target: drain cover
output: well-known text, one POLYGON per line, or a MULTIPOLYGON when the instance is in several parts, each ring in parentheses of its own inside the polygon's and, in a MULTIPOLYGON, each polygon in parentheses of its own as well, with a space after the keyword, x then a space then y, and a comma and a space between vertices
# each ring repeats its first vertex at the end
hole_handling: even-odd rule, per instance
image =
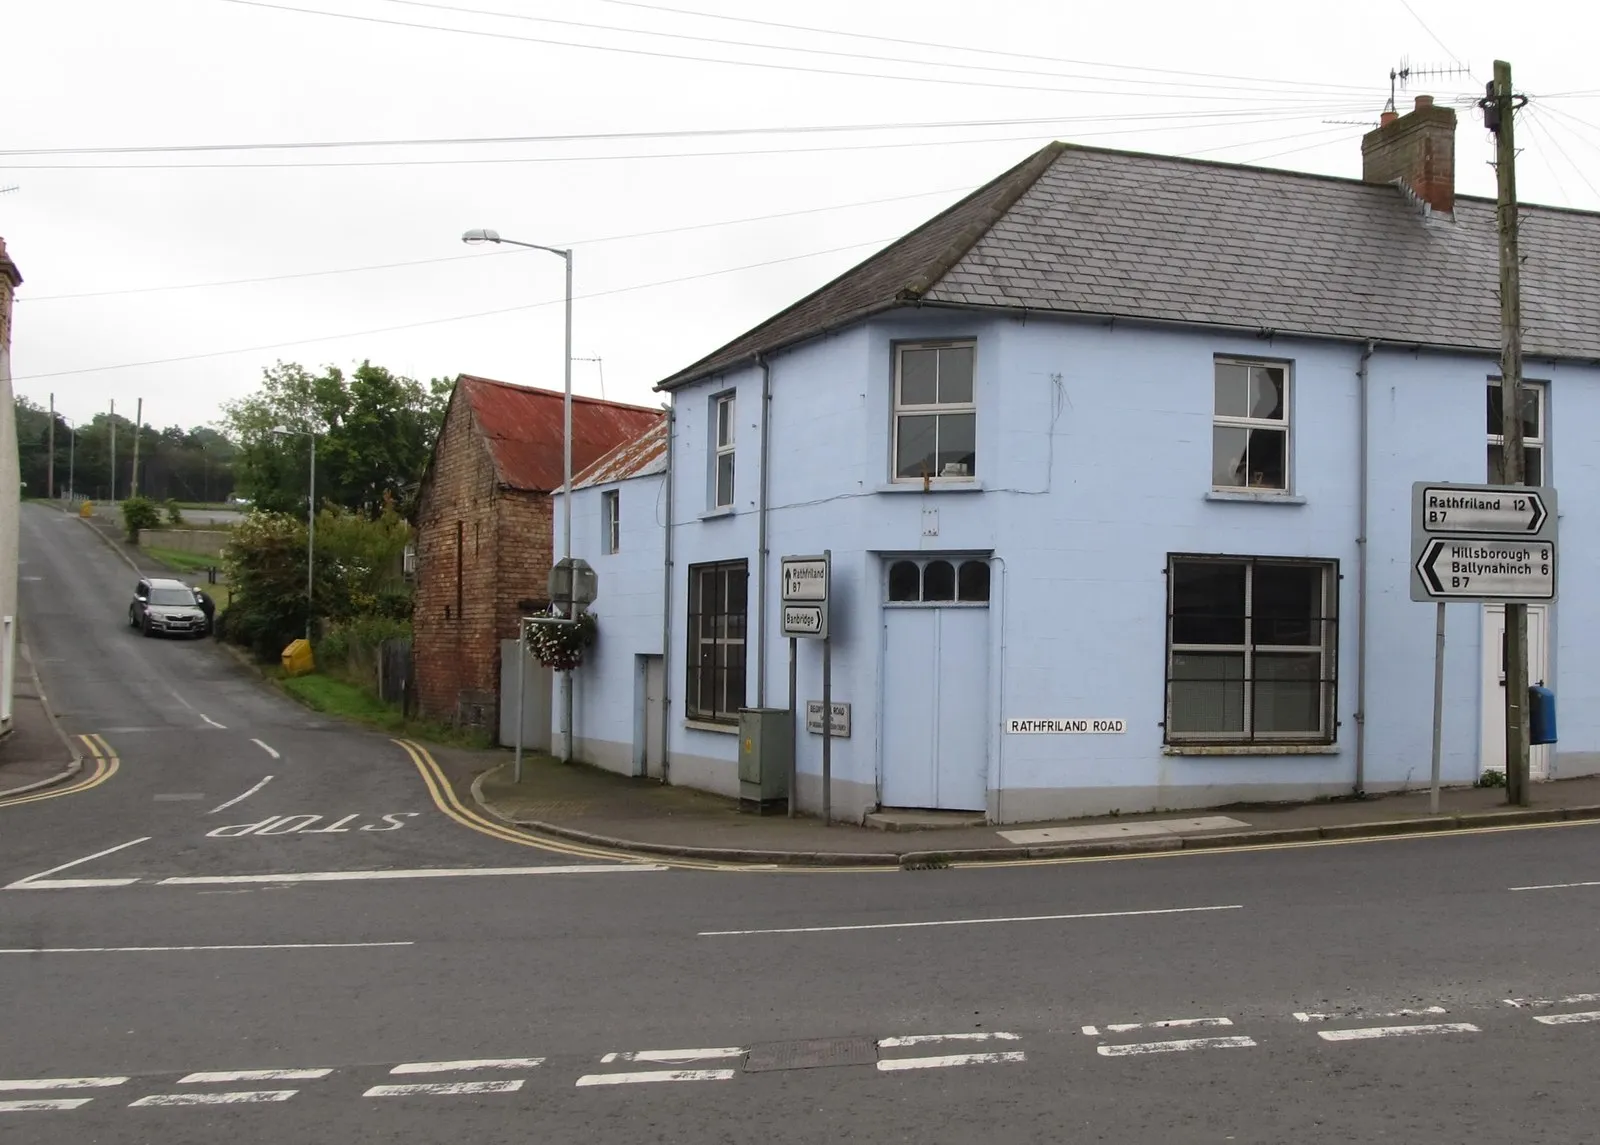
POLYGON ((746 1072, 752 1072, 860 1065, 873 1065, 877 1060, 877 1047, 874 1039, 867 1037, 853 1037, 776 1042, 750 1047, 744 1068, 746 1072))

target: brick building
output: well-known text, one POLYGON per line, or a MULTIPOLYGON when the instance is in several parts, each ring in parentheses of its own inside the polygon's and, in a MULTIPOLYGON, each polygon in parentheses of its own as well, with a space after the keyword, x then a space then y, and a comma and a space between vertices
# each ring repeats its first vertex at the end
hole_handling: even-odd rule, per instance
MULTIPOLYGON (((458 378, 421 487, 415 519, 417 568, 413 615, 413 645, 418 703, 423 714, 442 719, 455 718, 460 704, 487 705, 486 721, 494 727, 499 687, 499 641, 515 638, 518 616, 547 606, 547 584, 554 553, 555 531, 550 494, 562 486, 563 394, 465 375, 458 378)), ((663 417, 661 410, 573 396, 573 469, 575 474, 618 445, 637 436, 663 417)))

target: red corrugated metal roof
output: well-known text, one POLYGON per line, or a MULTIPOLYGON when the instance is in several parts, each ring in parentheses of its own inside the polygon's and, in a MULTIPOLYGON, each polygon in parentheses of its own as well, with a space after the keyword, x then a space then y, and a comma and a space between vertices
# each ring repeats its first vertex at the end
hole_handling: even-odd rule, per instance
MULTIPOLYGON (((457 394, 469 402, 478 431, 485 437, 501 485, 513 489, 538 492, 558 491, 562 484, 563 436, 563 393, 523 386, 462 374, 457 380, 457 394)), ((619 445, 636 438, 663 417, 662 410, 573 395, 572 404, 572 452, 574 476, 619 445)))
POLYGON ((667 419, 663 413, 656 424, 642 434, 610 451, 574 477, 574 488, 582 488, 665 472, 666 467, 667 419))

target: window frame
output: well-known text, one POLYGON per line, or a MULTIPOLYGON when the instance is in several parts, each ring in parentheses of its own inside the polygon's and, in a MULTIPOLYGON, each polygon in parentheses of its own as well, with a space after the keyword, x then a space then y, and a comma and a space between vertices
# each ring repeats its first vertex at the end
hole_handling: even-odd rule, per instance
MULTIPOLYGON (((738 721, 738 709, 744 707, 748 689, 749 663, 748 659, 750 606, 748 589, 749 561, 741 559, 697 563, 688 565, 687 637, 688 653, 685 684, 685 717, 691 721, 735 726, 738 721), (701 620, 705 615, 701 593, 701 578, 708 574, 729 573, 738 571, 745 579, 744 609, 738 638, 727 635, 728 624, 723 624, 723 635, 706 638, 701 632, 701 620), (702 649, 708 645, 719 649, 737 645, 744 649, 741 694, 738 705, 729 710, 719 710, 714 703, 708 706, 703 702, 701 673, 702 649)), ((724 692, 726 692, 726 661, 714 655, 712 673, 723 672, 724 692)), ((716 614, 726 619, 738 614, 725 611, 716 614)))
POLYGON ((977 339, 973 337, 895 342, 891 344, 893 359, 893 375, 891 381, 891 415, 889 467, 891 484, 972 484, 979 479, 976 461, 978 450, 978 371, 977 339), (969 414, 973 417, 974 460, 971 473, 963 475, 900 476, 898 462, 901 419, 906 416, 938 416, 944 414, 956 415, 969 414), (902 401, 903 359, 907 351, 930 350, 952 350, 964 348, 972 350, 972 400, 966 403, 942 402, 908 405, 902 401))
POLYGON ((1210 454, 1210 489, 1218 493, 1248 494, 1265 497, 1294 495, 1294 433, 1293 422, 1295 378, 1292 360, 1217 354, 1212 357, 1211 408, 1212 443, 1210 454), (1215 429, 1224 427, 1281 432, 1284 438, 1283 461, 1283 483, 1281 487, 1250 485, 1247 480, 1243 485, 1221 485, 1216 482, 1215 429), (1277 369, 1283 372, 1282 402, 1283 412, 1281 419, 1273 419, 1218 414, 1216 407, 1216 369, 1224 365, 1277 369))
POLYGON ((737 392, 732 389, 712 395, 710 400, 711 416, 710 432, 711 456, 711 505, 714 510, 731 509, 735 506, 737 473, 736 460, 736 434, 737 392), (729 479, 727 501, 722 501, 720 475, 724 456, 728 459, 729 479), (722 439, 726 427, 726 441, 722 439))
MULTIPOLYGON (((1538 435, 1530 438, 1524 431, 1524 445, 1539 449, 1540 465, 1539 480, 1525 482, 1532 486, 1543 486, 1548 483, 1549 473, 1548 416, 1548 383, 1542 380, 1524 380, 1521 384, 1522 390, 1534 392, 1536 396, 1538 417, 1538 435)), ((1488 452, 1495 447, 1504 448, 1504 433, 1488 432, 1486 436, 1485 477, 1486 483, 1496 483, 1488 452)), ((1486 401, 1488 391, 1500 389, 1501 376, 1492 374, 1486 381, 1486 401)))
POLYGON ((620 489, 602 490, 601 496, 602 526, 601 544, 603 553, 609 555, 618 553, 620 549, 620 489))
POLYGON ((1162 727, 1164 744, 1177 748, 1192 747, 1327 746, 1337 744, 1341 565, 1336 558, 1316 558, 1173 552, 1167 554, 1165 642, 1162 727), (1174 654, 1208 652, 1242 654, 1243 726, 1240 731, 1204 732, 1173 732, 1172 726, 1174 654), (1180 564, 1244 565, 1246 569, 1242 644, 1174 642, 1176 570, 1180 564), (1313 568, 1321 571, 1321 615, 1309 618, 1321 637, 1316 645, 1263 645, 1254 642, 1253 588, 1256 568, 1262 565, 1313 568), (1255 725, 1256 680, 1252 663, 1257 654, 1305 654, 1315 650, 1319 656, 1318 729, 1314 731, 1258 732, 1255 725))
POLYGON ((924 609, 929 608, 989 608, 994 594, 994 575, 990 555, 982 553, 960 553, 933 552, 924 554, 903 553, 884 557, 882 564, 881 603, 886 608, 924 609), (923 598, 925 573, 928 565, 941 561, 952 566, 954 598, 947 600, 928 600, 923 598), (918 566, 918 600, 894 600, 890 594, 890 578, 893 568, 905 561, 918 566), (989 572, 986 594, 982 600, 960 599, 960 577, 962 566, 973 562, 983 565, 989 572))

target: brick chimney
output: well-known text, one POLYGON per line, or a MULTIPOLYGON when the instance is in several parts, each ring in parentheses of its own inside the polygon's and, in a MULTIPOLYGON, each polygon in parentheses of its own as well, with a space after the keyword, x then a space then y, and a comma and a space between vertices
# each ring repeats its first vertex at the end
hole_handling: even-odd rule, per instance
POLYGON ((1456 114, 1453 108, 1435 106, 1432 96, 1418 95, 1412 111, 1402 116, 1392 111, 1382 113, 1379 127, 1365 135, 1362 142, 1363 180, 1370 183, 1392 183, 1397 181, 1435 211, 1450 214, 1454 204, 1454 144, 1456 114))

